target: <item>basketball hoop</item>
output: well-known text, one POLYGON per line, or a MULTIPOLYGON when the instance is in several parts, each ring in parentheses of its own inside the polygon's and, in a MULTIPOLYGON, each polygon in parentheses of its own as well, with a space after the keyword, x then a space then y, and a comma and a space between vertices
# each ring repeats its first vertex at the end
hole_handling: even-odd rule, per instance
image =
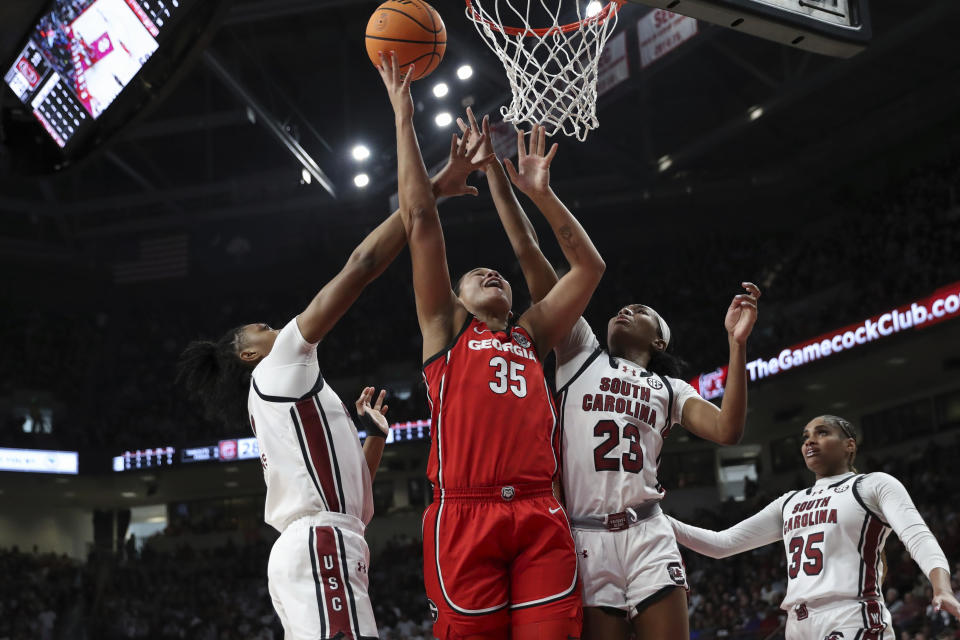
POLYGON ((596 115, 598 63, 604 47, 616 24, 619 10, 625 0, 610 0, 597 14, 588 16, 581 13, 580 0, 574 0, 577 21, 566 24, 559 23, 562 9, 570 5, 569 0, 466 0, 466 14, 504 66, 512 94, 511 104, 500 109, 505 122, 545 125, 548 136, 559 132, 584 142, 590 131, 600 126, 596 115), (530 24, 531 5, 534 1, 540 5, 538 11, 545 12, 552 23, 539 28, 530 24), (506 26, 503 15, 521 26, 506 26))

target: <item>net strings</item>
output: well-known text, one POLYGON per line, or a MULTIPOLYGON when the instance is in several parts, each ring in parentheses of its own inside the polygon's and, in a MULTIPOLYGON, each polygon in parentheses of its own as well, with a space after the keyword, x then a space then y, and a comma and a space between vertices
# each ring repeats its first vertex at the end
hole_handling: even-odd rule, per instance
POLYGON ((545 125, 548 136, 559 132, 582 141, 599 125, 596 113, 598 70, 599 57, 618 19, 617 5, 609 6, 606 20, 600 19, 603 14, 585 19, 581 12, 579 1, 574 1, 579 27, 565 34, 560 28, 560 16, 565 0, 524 0, 509 0, 486 0, 486 6, 479 0, 472 0, 473 10, 468 7, 466 12, 487 44, 504 66, 512 94, 511 103, 499 109, 504 121, 514 124, 545 125), (530 25, 530 12, 535 1, 553 22, 546 25, 530 25), (519 23, 520 34, 511 35, 497 27, 504 24, 513 25, 519 23), (552 27, 542 36, 535 33, 534 27, 552 27), (488 10, 492 1, 492 13, 488 10))

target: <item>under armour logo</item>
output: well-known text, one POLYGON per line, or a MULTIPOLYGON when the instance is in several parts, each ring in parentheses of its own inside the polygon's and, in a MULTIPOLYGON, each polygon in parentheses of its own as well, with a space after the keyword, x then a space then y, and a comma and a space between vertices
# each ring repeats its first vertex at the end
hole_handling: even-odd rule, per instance
POLYGON ((368 572, 367 571, 367 565, 361 561, 357 561, 357 572, 364 573, 368 572))
POLYGON ((624 364, 621 368, 624 373, 632 373, 632 375, 637 376, 638 374, 636 369, 634 368, 630 368, 625 365, 624 364))
POLYGON ((588 556, 588 550, 585 549, 581 551, 580 550, 579 555, 581 555, 583 558, 587 558, 588 556))

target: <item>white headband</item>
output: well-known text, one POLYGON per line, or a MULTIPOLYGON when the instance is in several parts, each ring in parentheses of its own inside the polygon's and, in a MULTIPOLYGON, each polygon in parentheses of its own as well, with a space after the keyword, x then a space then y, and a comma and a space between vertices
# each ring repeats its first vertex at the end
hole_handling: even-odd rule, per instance
POLYGON ((653 313, 657 320, 660 330, 660 332, 667 346, 669 345, 671 338, 671 332, 669 326, 659 313, 651 307, 647 306, 648 309, 653 313))

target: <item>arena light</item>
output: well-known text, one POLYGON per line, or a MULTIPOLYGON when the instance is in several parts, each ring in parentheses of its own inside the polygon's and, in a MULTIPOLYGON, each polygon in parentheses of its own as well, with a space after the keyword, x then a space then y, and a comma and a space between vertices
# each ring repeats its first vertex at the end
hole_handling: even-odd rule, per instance
POLYGON ((453 119, 451 114, 448 112, 442 112, 437 114, 435 118, 435 122, 438 127, 445 127, 451 124, 453 119))
POLYGON ((449 93, 449 88, 447 84, 443 82, 438 82, 433 88, 433 92, 434 96, 438 98, 442 98, 449 93))
POLYGON ((759 106, 755 106, 750 108, 748 112, 748 116, 751 121, 755 121, 764 115, 764 111, 763 107, 759 106))
POLYGON ((360 173, 355 176, 353 181, 356 187, 360 188, 364 188, 369 185, 370 179, 367 173, 360 173))
POLYGON ((369 158, 371 154, 370 149, 364 145, 360 144, 356 144, 351 150, 351 154, 354 160, 361 162, 369 158))
POLYGON ((672 158, 668 155, 663 155, 658 161, 658 169, 661 173, 666 171, 672 167, 673 163, 672 158))
POLYGON ((588 18, 594 17, 599 14, 602 8, 602 3, 597 0, 593 0, 587 4, 585 13, 588 18))
POLYGON ((456 72, 457 76, 461 80, 466 80, 473 76, 473 70, 471 66, 466 64, 459 67, 456 72))
POLYGON ((120 493, 123 498, 134 498, 136 497, 136 493, 131 491, 124 491, 120 493))
POLYGON ((301 172, 301 184, 311 184, 312 180, 312 176, 305 167, 301 172))

